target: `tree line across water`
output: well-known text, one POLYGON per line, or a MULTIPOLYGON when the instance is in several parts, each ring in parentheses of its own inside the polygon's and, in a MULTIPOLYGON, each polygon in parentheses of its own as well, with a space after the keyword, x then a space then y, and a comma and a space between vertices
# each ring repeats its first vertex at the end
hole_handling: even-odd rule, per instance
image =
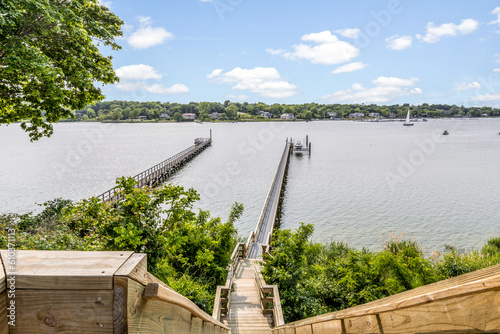
MULTIPOLYGON (((118 178, 117 183, 118 192, 125 197, 121 202, 103 202, 95 197, 74 202, 58 199, 44 203, 41 213, 0 213, 0 248, 5 249, 9 246, 9 232, 15 229, 15 248, 37 250, 130 251, 148 254, 148 270, 176 291, 190 299, 211 315, 217 286, 225 283, 231 254, 239 238, 235 224, 243 212, 243 204, 235 203, 226 221, 212 217, 209 212, 201 209, 194 211, 192 206, 199 198, 197 191, 170 184, 154 189, 134 188, 135 180, 131 178, 118 178)), ((313 225, 302 225, 296 230, 275 230, 270 255, 265 257, 264 274, 267 284, 278 284, 285 320, 288 322, 358 305, 434 282, 500 263, 500 236, 489 239, 481 249, 467 252, 448 245, 445 251, 427 256, 415 240, 398 236, 392 237, 381 250, 355 249, 341 242, 322 244, 312 242, 313 225)))
POLYGON ((321 104, 315 103, 293 104, 273 104, 240 102, 232 102, 227 99, 224 103, 214 102, 192 102, 185 104, 165 102, 108 101, 95 103, 75 112, 74 120, 130 120, 140 118, 150 120, 170 119, 177 121, 184 121, 183 114, 195 114, 197 119, 204 121, 214 119, 211 114, 217 113, 221 120, 255 119, 268 117, 277 118, 284 114, 290 114, 299 119, 347 118, 353 113, 361 113, 370 118, 370 113, 376 113, 380 115, 375 117, 405 117, 409 108, 413 117, 477 117, 486 116, 491 117, 500 116, 500 109, 489 107, 468 107, 453 105, 424 103, 416 106, 411 106, 407 103, 400 105, 352 104, 321 104))

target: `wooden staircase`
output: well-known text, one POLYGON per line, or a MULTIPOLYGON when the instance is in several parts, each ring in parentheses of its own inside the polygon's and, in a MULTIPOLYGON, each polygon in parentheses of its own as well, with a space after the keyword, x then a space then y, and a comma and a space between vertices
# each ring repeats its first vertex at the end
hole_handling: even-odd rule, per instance
POLYGON ((255 281, 255 271, 253 265, 254 261, 260 260, 248 259, 240 259, 237 264, 233 281, 234 289, 230 296, 229 305, 229 311, 227 315, 221 317, 221 322, 231 328, 231 334, 271 334, 272 322, 272 315, 268 314, 264 315, 263 313, 259 295, 255 281))

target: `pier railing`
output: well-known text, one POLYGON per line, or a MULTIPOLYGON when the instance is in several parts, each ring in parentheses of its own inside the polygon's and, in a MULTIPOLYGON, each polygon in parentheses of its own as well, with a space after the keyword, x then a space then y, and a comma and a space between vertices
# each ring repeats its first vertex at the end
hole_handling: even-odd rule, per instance
MULTIPOLYGON (((163 181, 182 165, 189 160, 202 151, 207 147, 211 145, 211 138, 195 138, 195 144, 171 157, 152 167, 132 177, 137 181, 136 188, 141 188, 145 186, 149 186, 153 187, 163 181)), ((119 200, 124 198, 120 195, 117 187, 115 187, 97 196, 101 201, 119 200)))
POLYGON ((370 333, 400 334, 407 333, 496 333, 500 332, 500 265, 490 267, 418 288, 362 305, 294 322, 273 328, 273 334, 288 334, 309 333, 313 334, 370 333))
MULTIPOLYGON (((276 189, 281 190, 283 183, 284 174, 286 170, 287 164, 289 160, 290 150, 292 143, 287 140, 287 143, 283 151, 278 168, 273 179, 273 181, 265 201, 256 227, 252 234, 254 234, 253 238, 254 242, 258 240, 260 231, 264 222, 267 219, 272 221, 273 227, 271 228, 271 232, 276 222, 277 208, 270 205, 270 201, 274 198, 276 189)), ((269 242, 267 239, 265 242, 269 242)))
POLYGON ((254 265, 255 275, 255 282, 259 295, 262 310, 264 314, 271 313, 273 318, 273 326, 284 326, 284 321, 279 293, 277 285, 267 285, 262 275, 260 266, 257 264, 254 265))
POLYGON ((212 317, 220 322, 221 315, 226 315, 229 309, 230 296, 233 283, 234 273, 236 269, 238 262, 240 258, 245 258, 245 243, 238 243, 235 247, 231 256, 229 264, 227 268, 228 275, 224 286, 217 286, 216 295, 213 310, 212 317))

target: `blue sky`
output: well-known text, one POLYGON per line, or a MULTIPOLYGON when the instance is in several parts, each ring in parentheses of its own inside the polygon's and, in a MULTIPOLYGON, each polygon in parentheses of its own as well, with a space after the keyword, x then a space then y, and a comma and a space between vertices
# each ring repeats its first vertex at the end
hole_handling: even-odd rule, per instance
POLYGON ((112 56, 115 69, 121 80, 118 84, 105 86, 103 90, 108 100, 165 101, 185 103, 192 101, 217 101, 281 103, 354 103, 401 104, 441 103, 471 106, 500 106, 500 3, 496 1, 359 0, 355 1, 313 0, 308 1, 274 0, 100 0, 125 21, 123 38, 118 39, 123 48, 119 51, 102 50, 112 56))

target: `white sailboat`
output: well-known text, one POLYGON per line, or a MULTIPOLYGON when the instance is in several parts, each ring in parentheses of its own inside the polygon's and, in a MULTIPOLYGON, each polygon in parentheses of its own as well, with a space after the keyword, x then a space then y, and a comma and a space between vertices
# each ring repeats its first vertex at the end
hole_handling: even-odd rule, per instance
POLYGON ((408 110, 405 122, 403 125, 406 126, 413 126, 413 123, 410 122, 410 109, 408 109, 408 110))

